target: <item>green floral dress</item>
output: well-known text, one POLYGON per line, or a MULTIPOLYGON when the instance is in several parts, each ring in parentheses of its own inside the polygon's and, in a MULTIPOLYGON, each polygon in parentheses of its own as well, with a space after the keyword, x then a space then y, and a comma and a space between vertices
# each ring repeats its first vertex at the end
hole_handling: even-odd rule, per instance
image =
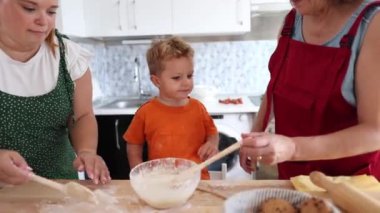
POLYGON ((74 85, 66 66, 64 44, 62 40, 62 35, 56 32, 59 43, 59 51, 60 57, 58 78, 56 86, 51 92, 40 96, 26 97, 17 96, 5 93, 0 90, 0 149, 6 149, 18 151, 26 160, 35 173, 48 178, 57 179, 71 179, 78 178, 77 172, 73 169, 73 162, 75 154, 69 139, 68 128, 68 119, 73 113, 73 101, 74 85))

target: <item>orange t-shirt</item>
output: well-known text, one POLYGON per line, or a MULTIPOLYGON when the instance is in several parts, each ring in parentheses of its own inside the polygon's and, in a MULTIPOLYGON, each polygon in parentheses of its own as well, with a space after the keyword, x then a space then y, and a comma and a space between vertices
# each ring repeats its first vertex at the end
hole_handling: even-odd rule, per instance
MULTIPOLYGON (((208 136, 218 134, 216 127, 211 117, 202 103, 195 99, 189 97, 189 102, 186 106, 174 107, 165 105, 160 102, 156 97, 143 105, 139 108, 123 137, 128 143, 135 144, 144 144, 145 140, 148 144, 148 160, 169 157, 175 157, 188 159, 198 163, 202 162, 197 153, 199 149, 206 141, 208 136)), ((202 173, 202 179, 209 179, 209 175, 206 168, 202 173)))

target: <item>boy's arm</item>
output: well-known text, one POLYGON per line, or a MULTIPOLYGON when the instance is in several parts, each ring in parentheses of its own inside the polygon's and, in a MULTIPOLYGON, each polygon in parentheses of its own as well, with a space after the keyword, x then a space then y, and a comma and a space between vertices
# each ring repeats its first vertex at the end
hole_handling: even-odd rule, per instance
POLYGON ((124 133, 123 138, 126 143, 126 151, 130 169, 132 169, 139 164, 143 162, 143 157, 142 159, 143 154, 144 138, 144 119, 142 119, 141 114, 143 112, 140 108, 136 113, 133 118, 126 132, 124 133))
POLYGON ((211 117, 203 104, 199 102, 201 107, 205 124, 206 128, 207 138, 205 142, 198 150, 198 156, 203 160, 205 160, 211 157, 219 152, 219 134, 217 129, 213 121, 212 117, 211 117))
POLYGON ((143 162, 142 158, 143 146, 144 145, 138 144, 131 144, 127 143, 126 149, 129 163, 131 169, 138 165, 139 164, 143 162))
POLYGON ((219 135, 218 133, 214 135, 209 135, 207 138, 206 144, 207 143, 209 143, 215 145, 217 148, 219 144, 219 135))

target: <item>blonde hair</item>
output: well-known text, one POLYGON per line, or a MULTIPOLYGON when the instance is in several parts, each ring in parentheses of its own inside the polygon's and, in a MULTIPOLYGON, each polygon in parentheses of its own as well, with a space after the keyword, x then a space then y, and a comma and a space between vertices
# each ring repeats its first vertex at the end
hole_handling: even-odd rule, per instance
POLYGON ((148 50, 146 54, 147 61, 149 69, 150 75, 156 75, 161 73, 165 69, 164 64, 165 61, 175 58, 187 57, 192 59, 194 55, 194 51, 192 47, 182 39, 178 37, 172 37, 162 40, 154 41, 151 46, 148 50))
POLYGON ((54 39, 55 35, 55 29, 52 29, 48 35, 45 40, 46 41, 48 46, 52 52, 55 57, 55 47, 59 46, 55 43, 54 39))

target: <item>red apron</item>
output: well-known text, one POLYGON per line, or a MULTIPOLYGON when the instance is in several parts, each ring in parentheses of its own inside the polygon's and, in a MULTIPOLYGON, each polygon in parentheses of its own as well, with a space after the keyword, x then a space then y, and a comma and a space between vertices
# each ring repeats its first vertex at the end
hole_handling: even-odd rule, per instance
MULTIPOLYGON (((368 8, 380 4, 380 2, 373 2, 362 11, 348 33, 341 39, 339 48, 322 46, 309 44, 291 39, 295 17, 295 9, 288 14, 277 47, 270 60, 269 67, 271 78, 267 90, 267 108, 263 126, 267 126, 273 99, 273 110, 275 117, 275 125, 276 133, 292 137, 297 136, 309 136, 326 134, 341 130, 358 124, 357 112, 356 108, 347 103, 341 93, 342 83, 347 71, 351 53, 351 45, 361 20, 368 8)), ((380 179, 380 151, 332 160, 285 162, 278 164, 279 179, 286 179, 299 175, 307 175, 315 169, 331 176, 341 175, 370 174, 380 179)))

